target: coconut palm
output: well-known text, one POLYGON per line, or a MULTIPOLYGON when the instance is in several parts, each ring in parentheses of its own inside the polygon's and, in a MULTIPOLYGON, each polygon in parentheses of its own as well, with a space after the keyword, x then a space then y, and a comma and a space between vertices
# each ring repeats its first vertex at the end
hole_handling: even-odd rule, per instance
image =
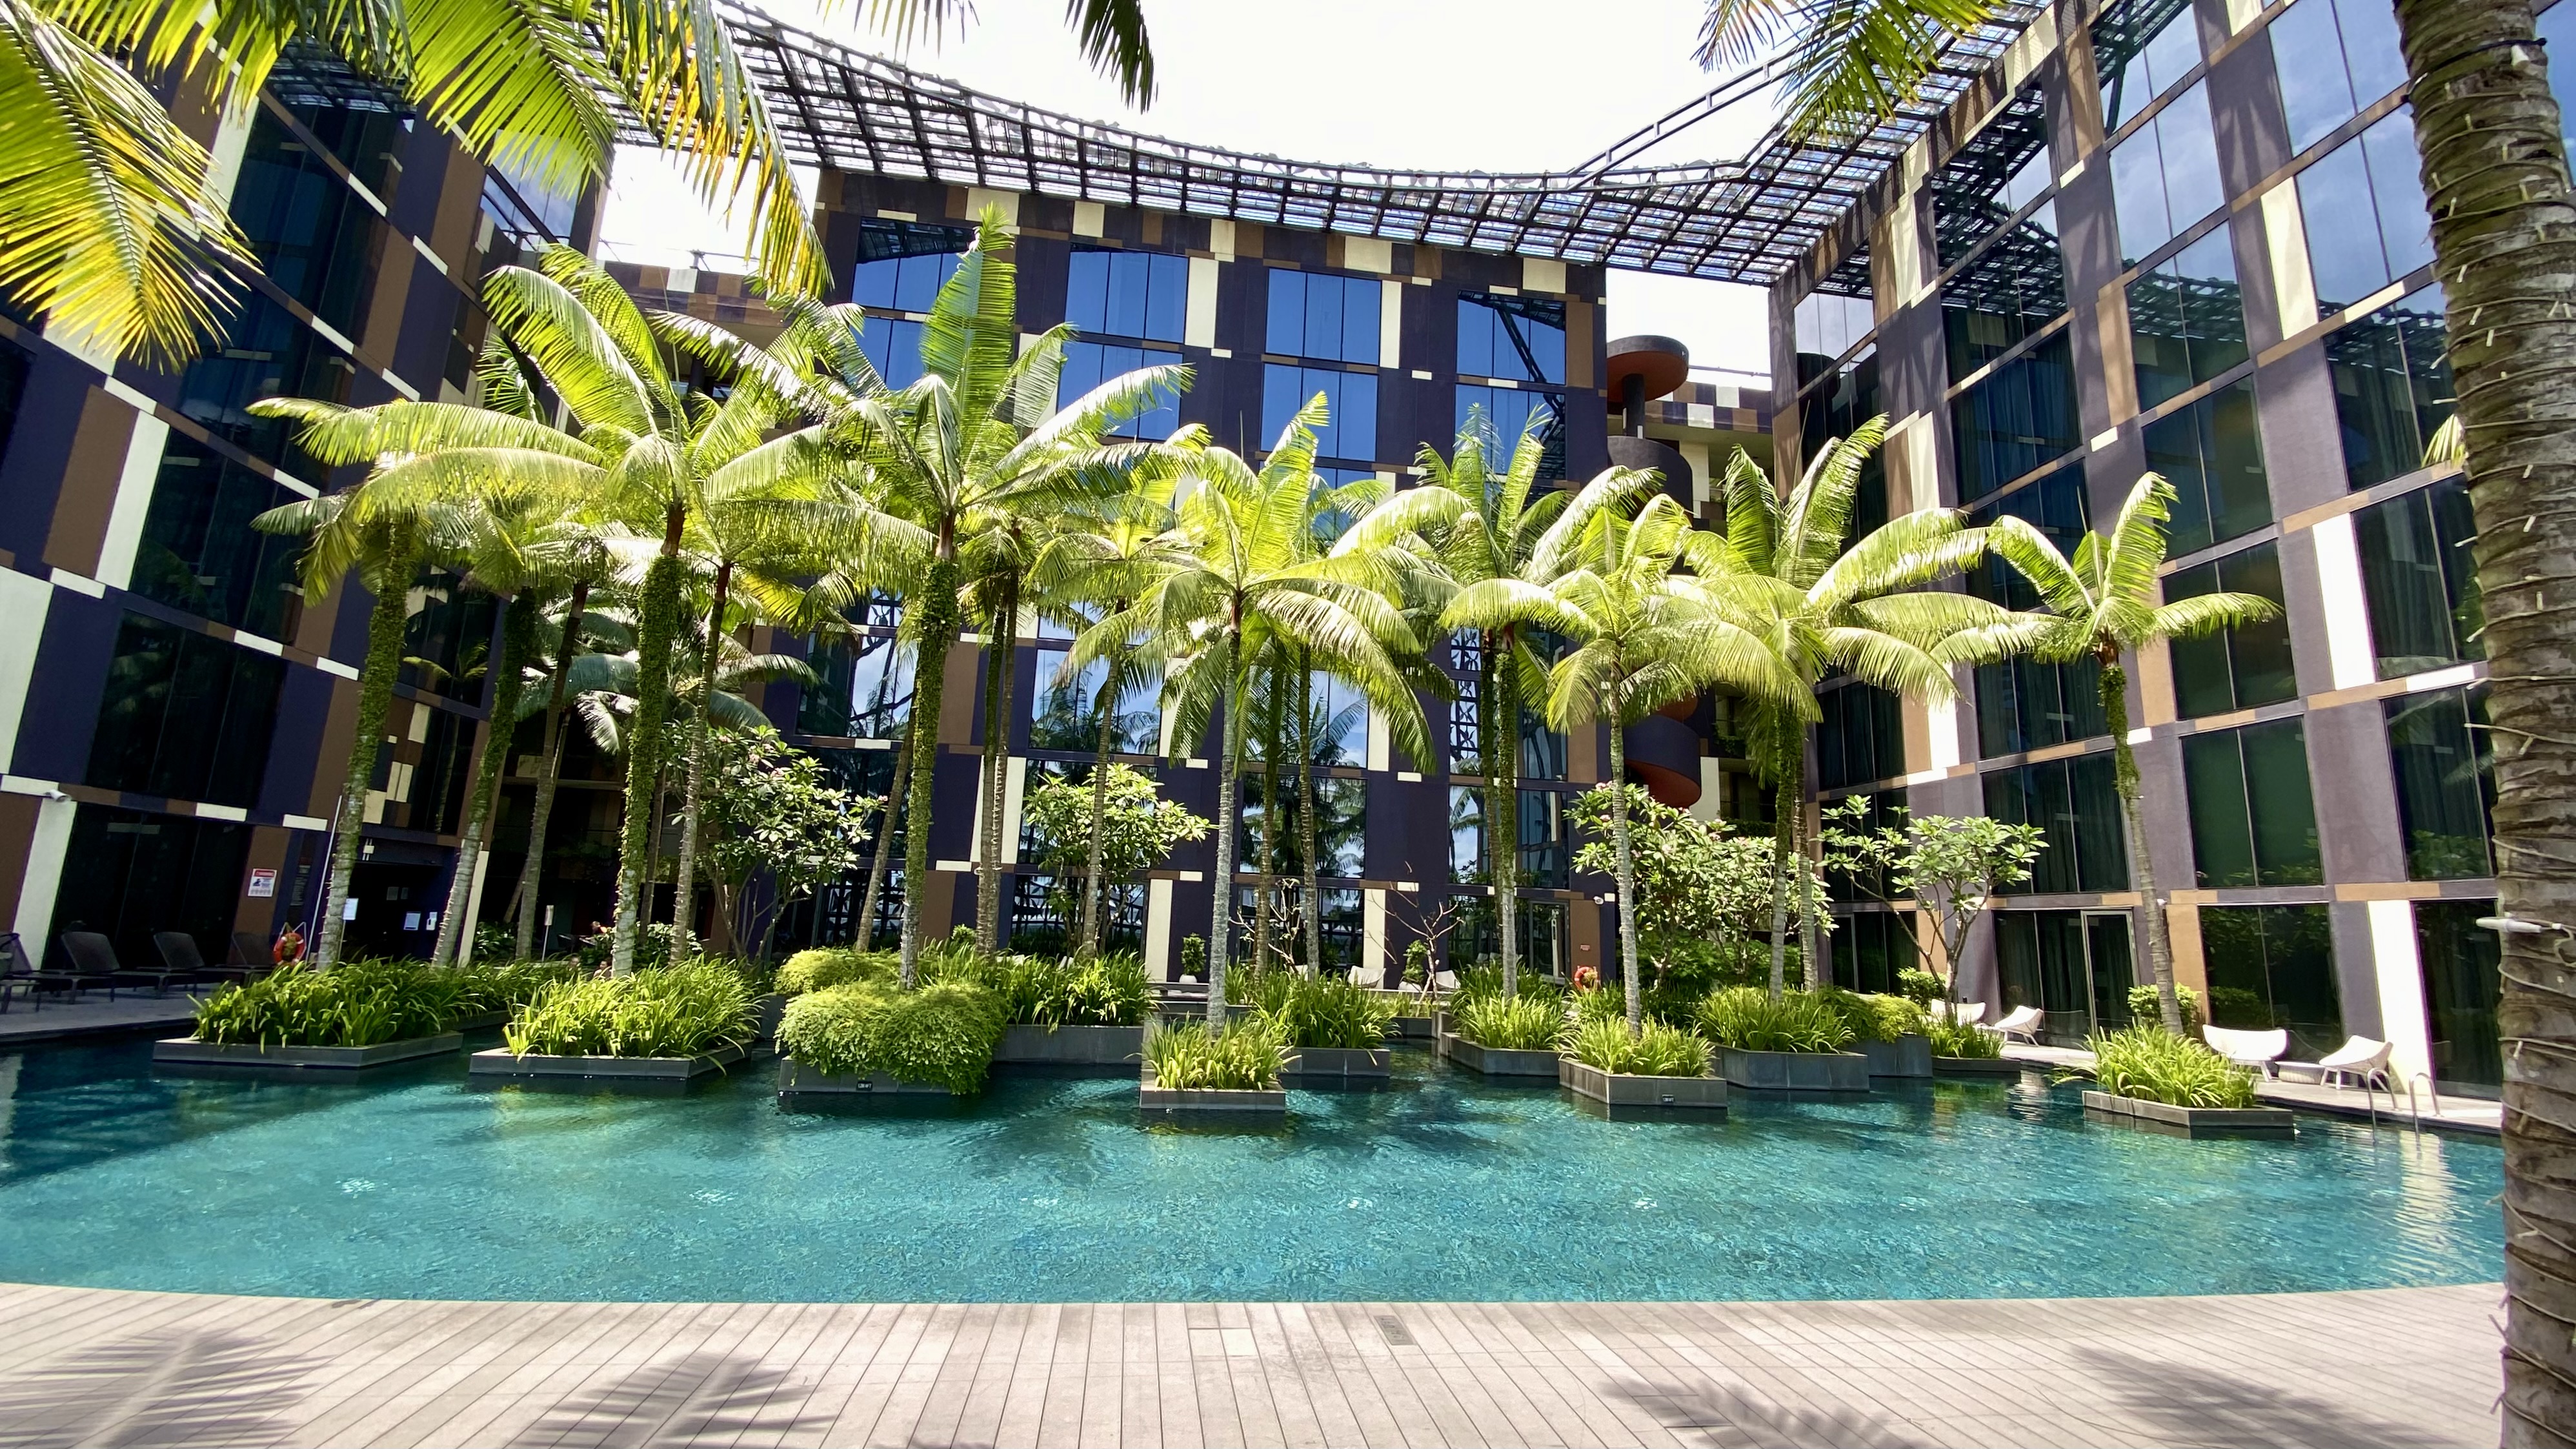
MULTIPOLYGON (((215 331, 230 294, 221 269, 249 262, 203 147, 182 132, 151 87, 204 95, 216 110, 244 116, 290 45, 316 46, 397 95, 435 131, 457 136, 476 156, 558 193, 573 194, 604 181, 621 128, 636 127, 679 155, 702 199, 737 198, 746 186, 758 269, 783 291, 814 292, 827 278, 820 248, 764 101, 736 45, 734 14, 714 0, 647 5, 495 6, 472 0, 294 0, 273 4, 163 0, 0 0, 0 227, 0 289, 78 348, 176 365, 215 331)), ((1066 15, 1088 60, 1116 76, 1130 102, 1149 105, 1156 85, 1149 40, 1138 0, 1072 0, 1066 15)), ((899 39, 934 32, 972 12, 961 0, 892 0, 866 13, 899 39)))
MULTIPOLYGON (((1637 506, 1649 484, 1641 473, 1609 474, 1610 490, 1585 495, 1536 485, 1544 451, 1544 417, 1532 418, 1499 473, 1488 464, 1496 439, 1481 411, 1472 411, 1447 460, 1426 443, 1416 457, 1423 481, 1363 516, 1347 535, 1355 548, 1390 544, 1409 534, 1423 539, 1441 578, 1461 588, 1492 578, 1539 578, 1533 564, 1541 542, 1579 496, 1585 497, 1577 521, 1594 508, 1637 506)), ((1518 968, 1517 901, 1519 721, 1524 702, 1544 696, 1547 666, 1516 622, 1478 632, 1479 767, 1486 780, 1484 809, 1489 883, 1496 899, 1504 991, 1516 993, 1518 968)), ((1554 564, 1571 533, 1558 536, 1548 556, 1554 564)))
MULTIPOLYGON (((1694 533, 1689 518, 1649 474, 1614 468, 1597 477, 1541 539, 1524 574, 1483 579, 1459 591, 1440 616, 1445 629, 1495 630, 1510 626, 1548 630, 1566 642, 1546 681, 1545 714, 1552 727, 1564 730, 1607 724, 1611 782, 1625 779, 1624 727, 1659 706, 1711 687, 1731 687, 1760 698, 1794 698, 1806 685, 1762 638, 1739 624, 1711 575, 1728 563, 1712 536, 1694 533), (1642 493, 1652 494, 1632 521, 1615 503, 1642 493), (1702 577, 1675 574, 1686 558, 1702 577)), ((1642 1023, 1633 856, 1624 789, 1611 791, 1611 819, 1627 1022, 1633 1035, 1642 1023)))
MULTIPOLYGON (((1739 449, 1731 456, 1721 485, 1727 508, 1723 585, 1746 623, 1760 634, 1787 673, 1803 681, 1795 695, 1749 699, 1750 734, 1776 790, 1774 913, 1769 985, 1775 996, 1783 987, 1788 890, 1805 792, 1805 731, 1817 717, 1814 686, 1834 674, 1933 703, 1954 697, 1950 668, 1970 642, 1961 631, 1999 623, 2009 612, 1967 594, 1923 588, 1979 558, 1982 538, 1953 510, 1926 509, 1900 516, 1845 547, 1862 467, 1884 438, 1883 415, 1820 447, 1793 491, 1783 500, 1768 473, 1739 449)), ((1815 916, 1801 909, 1803 985, 1812 990, 1823 982, 1815 916)))
POLYGON ((1386 719, 1394 745, 1417 762, 1428 758, 1427 731, 1411 680, 1397 659, 1419 653, 1414 633, 1391 600, 1398 577, 1385 561, 1359 552, 1318 556, 1312 546, 1315 434, 1327 417, 1320 393, 1284 427, 1266 463, 1257 470, 1229 450, 1209 448, 1193 459, 1177 505, 1178 525, 1153 560, 1154 575, 1132 605, 1079 636, 1067 667, 1079 669, 1131 640, 1144 663, 1161 668, 1171 749, 1185 751, 1219 721, 1217 832, 1209 954, 1209 1021, 1222 1025, 1230 944, 1238 783, 1256 669, 1265 648, 1277 641, 1298 640, 1319 666, 1352 681, 1386 719))
MULTIPOLYGON (((1190 428, 1167 444, 1110 442, 1108 433, 1189 385, 1190 368, 1150 367, 1113 379, 1059 409, 1054 405, 1068 327, 1058 326, 1021 349, 1016 316, 1016 277, 998 210, 987 208, 975 243, 940 290, 922 333, 923 376, 901 392, 886 392, 855 350, 855 315, 839 323, 847 340, 816 344, 815 366, 829 374, 806 384, 832 435, 866 473, 872 498, 891 517, 881 526, 879 556, 900 579, 851 570, 826 584, 845 598, 869 587, 900 586, 917 661, 913 716, 918 734, 909 767, 905 818, 916 825, 929 819, 945 660, 962 633, 964 592, 992 535, 1123 490, 1134 469, 1150 456, 1199 447, 1202 434, 1190 428)), ((929 830, 906 830, 904 927, 899 974, 908 987, 916 977, 929 870, 929 830)))
POLYGON ((2109 533, 2086 533, 2070 560, 2040 531, 2022 519, 2003 517, 1985 529, 1987 547, 2031 582, 2046 612, 1988 625, 1975 631, 1976 642, 1990 654, 2019 651, 2043 662, 2073 663, 2089 658, 2099 666, 2098 695, 2114 748, 2115 782, 2134 879, 2143 899, 2148 952, 2165 1029, 2179 1035, 2183 1030, 2168 934, 2140 812, 2139 774, 2130 745, 2124 657, 2168 640, 2195 637, 2279 616, 2278 605, 2256 595, 2220 592, 2160 604, 2158 573, 2167 557, 2167 523, 2175 492, 2164 478, 2149 472, 2133 487, 2109 533))

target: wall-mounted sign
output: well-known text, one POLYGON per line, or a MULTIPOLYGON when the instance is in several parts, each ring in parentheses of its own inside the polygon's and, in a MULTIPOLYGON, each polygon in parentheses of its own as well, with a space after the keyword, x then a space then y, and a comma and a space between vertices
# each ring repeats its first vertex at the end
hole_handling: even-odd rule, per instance
POLYGON ((275 868, 253 868, 250 872, 246 895, 253 898, 269 898, 275 896, 278 873, 275 868))

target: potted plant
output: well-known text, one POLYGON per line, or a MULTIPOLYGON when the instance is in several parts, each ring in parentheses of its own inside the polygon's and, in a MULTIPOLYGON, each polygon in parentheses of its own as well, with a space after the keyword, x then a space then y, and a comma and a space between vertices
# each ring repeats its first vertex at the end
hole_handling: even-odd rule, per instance
POLYGON ((1557 1042, 1566 1025, 1566 1005, 1553 989, 1524 978, 1522 992, 1507 996, 1499 990, 1498 978, 1489 990, 1462 989, 1451 999, 1445 1030, 1439 1039, 1441 1054, 1463 1068, 1491 1078, 1551 1081, 1557 1080, 1557 1042))
POLYGON ((434 969, 421 964, 361 960, 317 972, 293 965, 258 980, 224 988, 199 1003, 191 1036, 155 1042, 153 1060, 162 1067, 239 1069, 290 1074, 312 1070, 359 1071, 461 1049, 464 1031, 481 1025, 561 977, 565 969, 536 963, 434 969))
POLYGON ((1277 1030, 1288 1053, 1282 1069, 1284 1077, 1304 1087, 1371 1087, 1387 1085, 1391 1077, 1391 1053, 1385 1044, 1397 1010, 1395 1001, 1342 978, 1304 976, 1294 972, 1263 972, 1261 1012, 1277 1030))
POLYGON ((1019 956, 986 957, 978 979, 997 993, 1003 1002, 1007 1024, 992 1057, 996 1063, 1088 1070, 1122 1070, 1138 1059, 1151 1002, 1140 958, 1124 953, 1081 960, 1019 956))
POLYGON ((1979 1026, 1934 1018, 1927 1023, 1926 1032, 1935 1076, 2015 1077, 2027 1069, 2023 1063, 2002 1057, 2002 1036, 1979 1026))
POLYGON ((1727 1082, 1711 1073, 1709 1043, 1696 1033, 1650 1017, 1632 1037, 1620 1015, 1598 1015, 1580 1022, 1570 1033, 1567 1053, 1558 1059, 1559 1084, 1617 1117, 1642 1108, 1657 1112, 1678 1109, 1724 1113, 1727 1082))
POLYGON ((1696 1010, 1700 1033, 1716 1046, 1717 1072, 1734 1086, 1796 1091, 1867 1091, 1869 1084, 1868 1057, 1848 1050, 1854 1033, 1841 1014, 1819 994, 1789 990, 1774 998, 1758 987, 1729 987, 1710 993, 1696 1010))
POLYGON ((670 1087, 725 1069, 749 1055, 756 1041, 757 1019, 750 986, 730 964, 705 959, 636 970, 625 976, 603 976, 552 983, 521 1007, 504 1028, 502 1048, 478 1052, 469 1059, 469 1080, 486 1084, 583 1078, 601 1086, 670 1087))
POLYGON ((2141 1024, 2110 1033, 2096 1033, 2087 1041, 2096 1058, 2092 1075, 2100 1090, 2085 1090, 2083 1099, 2089 1119, 2193 1138, 2225 1136, 2290 1136, 2295 1130, 2291 1111, 2257 1105, 2254 1072, 2228 1061, 2200 1042, 2172 1035, 2157 1024, 2141 1024))
POLYGON ((1854 1046, 1867 1060, 1869 1077, 1930 1078, 1933 1074, 1933 1049, 1927 1032, 1932 1020, 1924 1007, 1904 996, 1858 993, 1828 987, 1816 994, 1852 1028, 1854 1046))
POLYGON ((1287 1094, 1281 1084, 1282 1044, 1272 1022, 1256 1014, 1234 1021, 1213 1033, 1199 1020, 1160 1025, 1146 1033, 1142 1053, 1144 1064, 1139 1087, 1140 1109, 1171 1113, 1219 1112, 1260 1116, 1285 1116, 1287 1094))
POLYGON ((892 982, 870 980, 829 987, 796 997, 779 1026, 780 1064, 778 1089, 781 1101, 793 1104, 800 1098, 910 1095, 963 1096, 982 1090, 1005 1028, 1006 1009, 999 994, 977 982, 940 976, 935 954, 924 957, 924 983, 909 991, 892 982))

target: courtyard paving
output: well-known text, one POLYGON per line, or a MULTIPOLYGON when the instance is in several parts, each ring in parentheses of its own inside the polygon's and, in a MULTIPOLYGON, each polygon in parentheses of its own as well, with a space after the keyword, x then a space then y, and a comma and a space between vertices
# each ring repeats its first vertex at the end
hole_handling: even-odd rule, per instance
POLYGON ((1776 1303, 889 1305, 509 1303, 254 1298, 0 1285, 0 1445, 1045 1445, 1049 1446, 1464 1445, 2459 1445, 2497 1442, 2498 1288, 2475 1286, 2333 1293, 2160 1299, 1776 1303))

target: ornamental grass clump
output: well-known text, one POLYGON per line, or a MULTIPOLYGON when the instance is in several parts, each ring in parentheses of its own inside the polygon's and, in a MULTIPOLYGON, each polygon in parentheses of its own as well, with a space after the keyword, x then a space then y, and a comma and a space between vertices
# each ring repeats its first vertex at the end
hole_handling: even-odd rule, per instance
POLYGON ((1273 1021, 1258 1014, 1235 1021, 1213 1034, 1197 1020, 1153 1028, 1145 1036, 1143 1055, 1157 1086, 1168 1089, 1221 1090, 1270 1090, 1278 1088, 1284 1044, 1273 1021))
POLYGON ((750 1042, 755 1028, 751 995, 742 975, 723 963, 703 960, 637 971, 625 977, 592 978, 554 983, 544 988, 504 1027, 504 1044, 513 1055, 581 1055, 627 1057, 686 1057, 750 1042))
POLYGON ((361 1047, 439 1035, 459 1021, 523 1001, 563 975, 566 968, 531 963, 439 970, 412 961, 352 960, 326 971, 292 968, 216 991, 197 1007, 196 1038, 206 1043, 271 1047, 361 1047))
POLYGON ((2255 1077, 2252 1071, 2229 1062, 2199 1041, 2172 1035, 2154 1023, 2093 1035, 2087 1042, 2096 1057, 2094 1077, 2101 1090, 2115 1095, 2188 1108, 2242 1108, 2255 1106, 2255 1077))
POLYGON ((1450 1015, 1457 1035, 1482 1047, 1498 1050, 1554 1051, 1568 1021, 1565 1006, 1553 996, 1523 994, 1516 996, 1480 996, 1452 1008, 1450 1015))
POLYGON ((1929 1012, 1905 996, 1857 993, 1829 986, 1814 994, 1846 1023, 1856 1040, 1892 1044, 1907 1035, 1922 1034, 1929 1023, 1929 1012))
POLYGON ((896 953, 825 947, 805 950, 793 954, 779 966, 773 982, 777 993, 792 996, 842 985, 864 982, 893 982, 897 971, 896 953))
POLYGON ((827 1076, 882 1075, 902 1081, 938 1086, 962 1095, 982 1089, 1008 1021, 1002 997, 988 986, 952 978, 905 991, 885 983, 861 982, 825 988, 799 996, 784 1010, 777 1034, 781 1049, 799 1065, 827 1076))
POLYGON ((1716 1045, 1736 1050, 1813 1053, 1841 1052, 1853 1041, 1853 1029, 1833 1006, 1814 994, 1791 991, 1774 999, 1759 987, 1734 987, 1711 993, 1697 1008, 1697 1023, 1702 1034, 1716 1045))
POLYGON ((1586 1065, 1611 1074, 1668 1077, 1697 1077, 1709 1074, 1710 1044, 1696 1033, 1652 1018, 1644 1021, 1639 1035, 1630 1036, 1623 1015, 1584 1020, 1571 1032, 1570 1055, 1586 1065))
POLYGON ((1974 1025, 1933 1019, 1927 1022, 1925 1033, 1930 1042, 1932 1054, 1937 1058, 2000 1060, 2002 1053, 2002 1039, 1999 1033, 1988 1031, 1974 1025))
POLYGON ((1272 973, 1288 977, 1284 987, 1274 993, 1265 987, 1261 1014, 1273 1024, 1286 1045, 1307 1048, 1373 1049, 1383 1045, 1397 1013, 1396 1001, 1336 976, 1306 977, 1292 973, 1272 973))
POLYGON ((994 992, 1001 1001, 1007 1023, 1046 1025, 1141 1025, 1150 1008, 1150 995, 1140 958, 1131 954, 1105 955, 1086 962, 1006 953, 984 954, 954 946, 923 956, 922 979, 925 983, 952 981, 972 983, 994 992))

